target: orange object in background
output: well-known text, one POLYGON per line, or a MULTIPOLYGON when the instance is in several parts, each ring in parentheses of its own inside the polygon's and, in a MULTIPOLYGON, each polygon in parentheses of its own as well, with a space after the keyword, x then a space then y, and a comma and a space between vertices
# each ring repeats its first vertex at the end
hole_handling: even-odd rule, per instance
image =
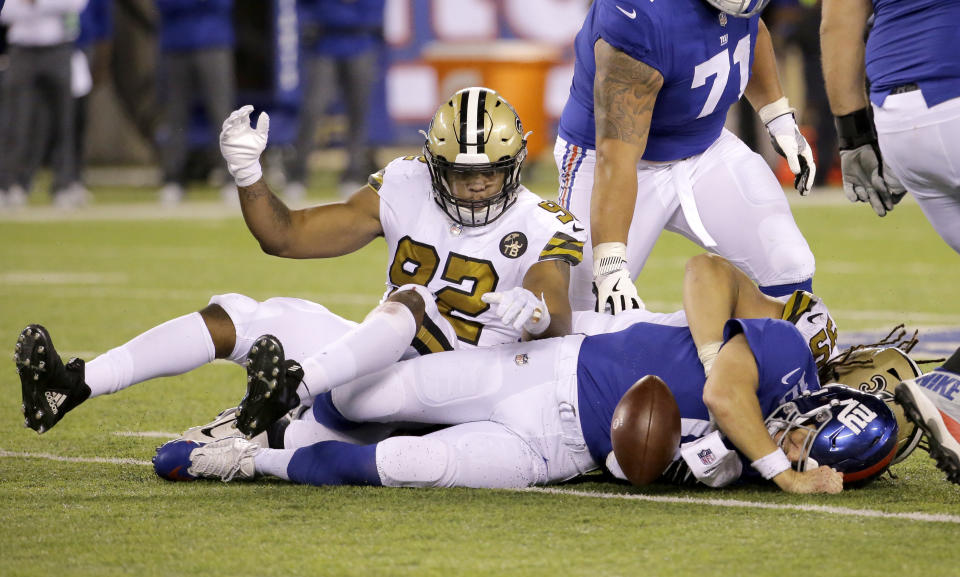
POLYGON ((423 53, 424 60, 437 70, 439 91, 444 97, 468 86, 480 85, 495 90, 514 106, 521 119, 525 132, 533 132, 528 138, 528 156, 536 158, 553 138, 544 100, 547 76, 552 66, 560 62, 561 50, 551 45, 522 41, 506 40, 487 43, 450 43, 438 42, 426 46, 423 53))
MULTIPOLYGON (((780 183, 786 187, 793 187, 794 175, 790 170, 786 160, 778 155, 774 173, 780 183)), ((800 129, 808 143, 813 149, 814 157, 818 164, 818 171, 822 163, 820 161, 822 156, 816 148, 817 136, 816 130, 811 126, 801 124, 800 129)), ((835 158, 830 171, 825 180, 825 186, 842 187, 842 176, 839 159, 835 158)), ((836 156, 839 153, 835 150, 830 153, 836 156)))

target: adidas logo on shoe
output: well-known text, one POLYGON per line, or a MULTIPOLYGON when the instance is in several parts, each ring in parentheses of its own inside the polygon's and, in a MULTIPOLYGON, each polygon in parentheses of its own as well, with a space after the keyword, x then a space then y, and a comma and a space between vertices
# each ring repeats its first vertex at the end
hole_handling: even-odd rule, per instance
POLYGON ((66 401, 67 397, 65 394, 53 392, 54 391, 46 391, 45 396, 47 403, 54 415, 57 415, 59 411, 59 407, 66 401))

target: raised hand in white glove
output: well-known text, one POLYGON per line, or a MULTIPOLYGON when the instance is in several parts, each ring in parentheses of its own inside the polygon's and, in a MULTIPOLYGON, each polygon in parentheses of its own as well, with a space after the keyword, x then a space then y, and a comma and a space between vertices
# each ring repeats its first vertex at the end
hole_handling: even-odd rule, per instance
POLYGON ((481 300, 488 304, 497 305, 495 312, 506 325, 511 326, 516 330, 525 329, 530 335, 538 335, 544 332, 550 324, 550 316, 548 308, 542 296, 538 299, 532 292, 522 287, 515 287, 507 291, 499 292, 491 292, 481 295, 481 300))
POLYGON ((252 185, 262 177, 262 170, 259 159, 267 144, 269 128, 269 117, 266 112, 261 112, 257 121, 257 127, 253 128, 250 123, 250 116, 254 106, 246 105, 232 113, 223 123, 220 135, 220 147, 222 155, 226 162, 228 170, 235 180, 237 186, 244 187, 252 185))
POLYGON ((645 309, 644 303, 639 297, 627 266, 625 243, 610 242, 597 244, 593 249, 594 267, 593 292, 597 298, 595 312, 608 312, 614 315, 627 309, 645 309))
POLYGON ((812 149, 798 128, 793 111, 784 97, 761 108, 758 113, 768 130, 773 146, 777 153, 785 158, 791 171, 795 176, 794 186, 802 196, 807 195, 813 186, 816 170, 812 149))
POLYGON ((869 143, 850 150, 839 150, 844 193, 851 202, 868 202, 878 216, 884 216, 905 196, 906 190, 889 168, 882 164, 877 143, 869 143))

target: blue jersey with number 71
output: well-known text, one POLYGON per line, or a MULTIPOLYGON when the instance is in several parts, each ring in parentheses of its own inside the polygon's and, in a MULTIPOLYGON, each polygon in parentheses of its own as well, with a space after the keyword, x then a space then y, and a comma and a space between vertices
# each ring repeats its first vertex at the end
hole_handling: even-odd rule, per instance
POLYGON ((576 62, 570 95, 562 114, 559 127, 560 136, 569 142, 590 149, 595 148, 594 102, 593 93, 595 66, 594 45, 599 38, 633 58, 659 71, 664 80, 654 108, 648 140, 643 159, 654 161, 671 161, 702 153, 719 137, 730 106, 740 99, 749 79, 760 16, 737 18, 724 14, 702 0, 595 0, 575 41, 576 62))

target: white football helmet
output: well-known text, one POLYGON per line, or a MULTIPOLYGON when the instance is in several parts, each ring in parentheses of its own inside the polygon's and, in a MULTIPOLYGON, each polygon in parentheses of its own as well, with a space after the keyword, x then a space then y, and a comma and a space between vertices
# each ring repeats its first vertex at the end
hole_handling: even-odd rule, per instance
POLYGON ((706 2, 715 8, 729 15, 736 17, 749 17, 760 12, 766 7, 770 0, 706 0, 706 2))
POLYGON ((462 226, 483 226, 497 219, 516 201, 521 167, 526 155, 526 142, 521 122, 513 107, 495 91, 482 87, 472 87, 458 91, 440 106, 430 123, 423 148, 431 176, 435 200, 449 217, 462 226), (503 176, 503 183, 498 193, 479 200, 470 200, 457 197, 450 182, 455 178, 476 173, 503 176))

